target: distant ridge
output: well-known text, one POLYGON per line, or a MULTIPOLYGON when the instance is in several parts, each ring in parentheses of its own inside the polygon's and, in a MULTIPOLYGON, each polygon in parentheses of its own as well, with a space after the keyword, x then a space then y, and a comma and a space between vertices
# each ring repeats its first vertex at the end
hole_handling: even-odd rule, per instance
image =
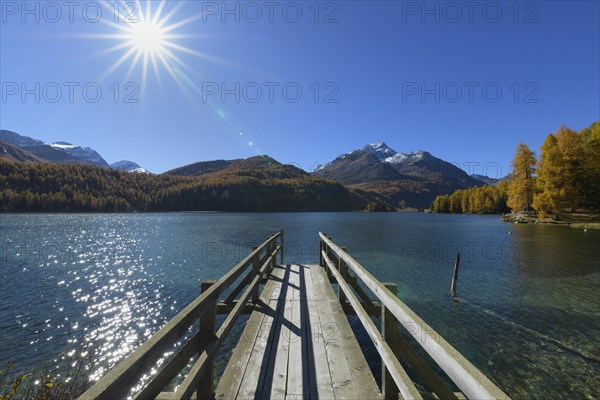
POLYGON ((40 162, 40 159, 31 153, 9 143, 0 141, 0 159, 21 162, 40 162))
POLYGON ((111 164, 110 165, 111 168, 123 171, 130 172, 146 173, 150 173, 149 171, 144 168, 140 167, 136 162, 126 160, 122 160, 111 164))
MULTIPOLYGON (((423 150, 399 153, 382 141, 340 155, 332 161, 320 166, 311 174, 295 166, 283 164, 268 156, 256 156, 245 159, 200 161, 169 170, 163 174, 168 176, 197 177, 209 176, 229 179, 247 177, 266 179, 309 179, 313 177, 323 178, 349 187, 364 200, 388 203, 395 207, 427 208, 437 195, 449 194, 457 190, 488 184, 496 184, 498 180, 478 175, 470 176, 464 171, 451 163, 442 160, 423 150)), ((0 158, 15 161, 44 162, 63 164, 87 164, 134 173, 148 173, 150 172, 133 161, 123 160, 109 164, 93 149, 76 145, 63 141, 57 141, 51 144, 7 130, 0 130, 0 140, 5 143, 4 148, 0 148, 0 158)))
POLYGON ((508 175, 500 178, 492 178, 487 176, 476 174, 471 174, 471 177, 478 180, 494 186, 503 181, 508 179, 508 175))
POLYGON ((352 187, 376 192, 385 195, 396 206, 400 206, 424 208, 428 207, 438 194, 448 194, 460 189, 486 185, 483 181, 471 177, 466 172, 452 164, 436 157, 426 151, 421 150, 404 153, 400 153, 391 148, 384 142, 379 142, 367 145, 360 149, 354 150, 339 156, 331 162, 321 166, 314 171, 315 175, 334 180, 352 187))
MULTIPOLYGON (((92 148, 75 145, 65 141, 58 141, 48 144, 40 140, 21 135, 13 131, 7 130, 0 130, 0 141, 11 145, 32 156, 28 161, 70 164, 89 164, 107 168, 112 168, 100 154, 92 148)), ((127 161, 138 166, 129 172, 149 172, 135 163, 127 161)), ((16 159, 12 161, 20 161, 16 159)), ((116 169, 125 170, 120 168, 116 169)))

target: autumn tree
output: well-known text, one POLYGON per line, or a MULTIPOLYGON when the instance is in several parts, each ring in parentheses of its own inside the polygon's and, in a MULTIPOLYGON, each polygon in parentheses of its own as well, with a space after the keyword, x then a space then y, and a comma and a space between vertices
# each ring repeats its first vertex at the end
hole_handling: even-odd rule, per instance
POLYGON ((598 160, 594 161, 596 143, 592 137, 592 132, 582 132, 581 135, 571 129, 561 126, 555 134, 550 134, 546 139, 541 150, 537 184, 538 190, 534 200, 534 208, 543 216, 549 214, 560 214, 563 209, 567 208, 573 211, 585 203, 591 203, 597 194, 594 182, 596 181, 594 167, 598 160))
POLYGON ((600 121, 597 121, 588 128, 584 129, 579 133, 583 144, 584 158, 584 163, 583 176, 584 182, 582 190, 583 201, 586 207, 596 210, 600 210, 600 121))
POLYGON ((508 206, 514 211, 529 211, 533 202, 535 190, 535 183, 536 161, 534 153, 529 148, 526 144, 519 143, 517 147, 515 156, 511 163, 512 169, 510 176, 511 178, 508 188, 508 206))
POLYGON ((558 130, 556 135, 557 139, 557 144, 562 154, 563 163, 561 170, 561 193, 559 207, 569 208, 573 211, 582 204, 583 196, 583 191, 585 183, 583 174, 584 160, 583 143, 578 133, 571 129, 561 126, 558 130))
POLYGON ((562 195, 561 190, 561 180, 563 160, 562 154, 558 146, 558 140, 554 134, 549 134, 541 147, 540 160, 538 165, 537 178, 537 186, 538 190, 534 197, 533 207, 542 217, 557 212, 562 195))

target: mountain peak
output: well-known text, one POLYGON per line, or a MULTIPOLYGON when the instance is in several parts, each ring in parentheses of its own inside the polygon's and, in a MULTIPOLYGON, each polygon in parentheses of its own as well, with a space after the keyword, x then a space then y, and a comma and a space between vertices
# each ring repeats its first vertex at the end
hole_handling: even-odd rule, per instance
POLYGON ((141 167, 136 163, 132 161, 126 160, 122 160, 111 164, 110 165, 111 168, 123 171, 129 172, 150 173, 149 171, 144 168, 141 167))
POLYGON ((363 149, 373 154, 378 157, 381 162, 388 158, 392 157, 398 153, 388 146, 385 142, 381 141, 376 143, 366 145, 363 149))
POLYGON ((418 151, 414 151, 407 153, 398 153, 392 156, 385 159, 384 161, 393 164, 397 164, 407 162, 414 162, 422 160, 428 158, 434 158, 429 152, 421 150, 416 150, 418 151))
POLYGON ((442 160, 423 150, 419 150, 403 153, 399 153, 392 149, 383 142, 366 145, 363 149, 353 151, 340 156, 314 171, 316 175, 364 190, 374 191, 387 198, 394 204, 401 204, 421 208, 427 207, 437 195, 451 193, 459 189, 483 185, 483 183, 469 176, 461 169, 451 163, 442 160))

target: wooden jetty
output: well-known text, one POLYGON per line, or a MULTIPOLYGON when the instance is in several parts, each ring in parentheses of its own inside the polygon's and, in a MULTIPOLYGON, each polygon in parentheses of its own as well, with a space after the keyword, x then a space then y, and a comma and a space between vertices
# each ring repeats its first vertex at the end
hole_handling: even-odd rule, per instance
POLYGON ((395 285, 381 283, 351 256, 323 233, 319 233, 319 265, 284 264, 284 232, 280 231, 266 240, 219 280, 201 283, 201 294, 163 327, 85 392, 79 399, 213 399, 366 399, 508 399, 507 395, 458 352, 408 307, 397 298, 395 285), (250 314, 245 327, 218 382, 214 383, 214 359, 240 314, 250 314), (370 338, 381 360, 382 372, 380 385, 376 382, 348 320, 347 315, 355 315, 370 338), (186 376, 171 393, 164 390, 184 368, 186 376), (446 375, 438 374, 430 363, 435 363, 446 375), (217 327, 217 314, 227 315, 217 327), (175 354, 165 360, 163 355, 174 350, 175 354), (373 321, 374 315, 380 323, 379 328, 373 321))

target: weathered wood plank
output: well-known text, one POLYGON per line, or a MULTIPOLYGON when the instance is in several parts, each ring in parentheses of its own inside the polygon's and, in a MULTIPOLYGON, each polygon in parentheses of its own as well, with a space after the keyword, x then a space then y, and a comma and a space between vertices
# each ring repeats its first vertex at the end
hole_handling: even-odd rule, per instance
POLYGON ((295 288, 289 284, 290 274, 290 265, 287 265, 281 295, 281 299, 277 299, 278 320, 271 344, 271 349, 268 361, 263 366, 265 369, 265 376, 262 388, 262 395, 266 398, 281 399, 285 398, 287 381, 288 361, 288 357, 291 333, 291 322, 293 301, 295 288))
POLYGON ((286 392, 286 399, 300 400, 309 398, 309 373, 307 345, 307 332, 303 325, 306 319, 306 284, 302 285, 300 277, 300 266, 295 264, 291 266, 290 284, 295 287, 294 296, 292 299, 292 311, 290 343, 288 359, 288 366, 286 392))
MULTIPOLYGON (((246 350, 244 355, 248 360, 244 372, 240 373, 241 367, 237 367, 237 376, 241 375, 239 389, 225 390, 230 386, 235 386, 236 379, 229 376, 235 369, 228 365, 217 389, 218 400, 233 399, 284 399, 288 400, 305 399, 380 399, 379 390, 347 320, 323 269, 317 266, 312 267, 295 265, 276 269, 280 272, 271 277, 281 285, 278 294, 274 290, 268 307, 272 317, 263 315, 261 326, 271 334, 255 334, 255 342, 251 350, 246 350), (270 317, 274 326, 265 327, 270 317)), ((230 364, 239 357, 238 345, 234 351, 230 364)), ((265 299, 266 289, 260 299, 265 299)), ((260 312, 256 310, 250 318, 260 312)))
POLYGON ((306 302, 308 310, 306 324, 302 328, 306 330, 308 337, 306 342, 308 357, 308 366, 313 370, 309 373, 310 393, 311 399, 327 400, 335 398, 332 383, 322 331, 319 327, 319 309, 327 305, 324 300, 318 300, 317 298, 324 295, 314 288, 311 273, 311 268, 303 265, 300 265, 300 272, 301 283, 306 287, 306 302))
POLYGON ((265 314, 260 326, 258 336, 257 336, 249 359, 248 364, 243 376, 238 394, 238 398, 261 398, 261 390, 260 383, 261 375, 266 374, 263 368, 264 360, 268 358, 271 348, 269 341, 269 337, 274 329, 277 322, 277 315, 273 312, 277 306, 277 300, 269 300, 268 304, 269 312, 265 314))
POLYGON ((278 290, 274 290, 268 298, 265 296, 264 300, 266 305, 265 309, 257 312, 261 312, 264 316, 258 328, 258 334, 255 338, 253 348, 248 360, 247 366, 242 376, 238 393, 238 398, 260 398, 262 394, 262 386, 260 383, 264 378, 266 371, 263 366, 269 357, 272 345, 272 339, 275 334, 275 330, 279 314, 277 310, 280 296, 286 289, 284 280, 287 273, 285 267, 280 267, 272 277, 278 278, 276 281, 278 290))
MULTIPOLYGON (((360 397, 355 386, 354 379, 352 372, 348 364, 344 350, 344 346, 349 344, 350 339, 353 335, 346 319, 342 320, 336 317, 331 305, 339 304, 332 288, 326 280, 327 278, 323 269, 319 270, 314 268, 311 275, 315 289, 325 295, 327 300, 323 301, 320 308, 318 309, 319 321, 318 329, 323 333, 325 345, 327 360, 329 367, 334 395, 335 399, 358 399, 360 397)), ((358 346, 352 350, 361 351, 358 346)))
POLYGON ((240 339, 232 354, 216 390, 216 399, 227 400, 236 398, 253 349, 258 337, 262 334, 261 329, 263 320, 269 307, 269 304, 272 298, 278 298, 282 287, 281 280, 284 275, 284 268, 280 267, 274 267, 269 277, 276 277, 280 279, 269 279, 266 283, 260 298, 260 308, 254 311, 247 322, 240 339))
POLYGON ((323 298, 327 299, 327 303, 318 309, 319 313, 324 316, 326 321, 331 321, 334 323, 328 326, 329 322, 324 323, 322 318, 321 324, 327 345, 334 340, 339 340, 345 356, 352 379, 355 383, 356 397, 350 398, 367 399, 377 399, 381 398, 378 386, 367 363, 352 329, 340 304, 336 299, 334 292, 325 269, 317 265, 310 265, 314 287, 316 292, 320 294, 323 298), (328 309, 331 314, 327 315, 328 309))

